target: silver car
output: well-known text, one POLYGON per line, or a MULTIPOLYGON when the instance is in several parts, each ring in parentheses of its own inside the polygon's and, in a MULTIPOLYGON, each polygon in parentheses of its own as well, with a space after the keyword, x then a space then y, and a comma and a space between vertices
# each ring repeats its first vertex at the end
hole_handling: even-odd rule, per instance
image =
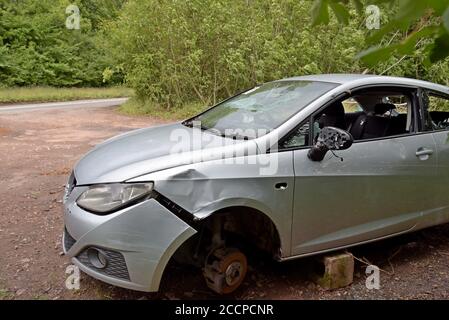
POLYGON ((65 229, 63 239, 64 251, 81 270, 95 278, 117 286, 148 292, 157 291, 165 268, 171 259, 196 265, 201 269, 208 286, 222 295, 239 288, 247 271, 246 251, 255 249, 267 252, 276 260, 283 261, 345 248, 449 222, 449 87, 411 79, 363 75, 318 75, 292 78, 266 83, 235 96, 184 122, 137 130, 113 138, 97 146, 77 163, 67 185, 64 201, 65 229))

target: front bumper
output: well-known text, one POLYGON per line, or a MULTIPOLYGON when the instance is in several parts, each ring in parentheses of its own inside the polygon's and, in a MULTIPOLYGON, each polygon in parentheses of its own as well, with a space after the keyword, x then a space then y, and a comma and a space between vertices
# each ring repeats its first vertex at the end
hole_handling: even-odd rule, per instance
POLYGON ((81 270, 93 277, 110 284, 139 291, 152 292, 158 291, 163 272, 169 260, 176 250, 197 231, 152 198, 136 205, 106 216, 94 215, 78 207, 75 202, 68 200, 65 204, 64 209, 65 231, 63 237, 63 243, 64 251, 81 270), (109 262, 105 269, 95 268, 87 259, 86 250, 91 247, 99 249, 106 253, 109 262))

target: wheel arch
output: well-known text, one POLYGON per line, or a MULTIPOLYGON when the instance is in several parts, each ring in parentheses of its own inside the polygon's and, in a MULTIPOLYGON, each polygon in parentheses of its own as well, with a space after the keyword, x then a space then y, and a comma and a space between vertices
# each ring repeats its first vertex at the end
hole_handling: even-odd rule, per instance
POLYGON ((259 208, 245 204, 235 204, 228 206, 224 206, 209 213, 201 215, 200 222, 207 223, 211 220, 218 218, 225 218, 224 223, 224 229, 227 231, 233 232, 243 236, 263 250, 271 253, 275 259, 280 259, 283 255, 283 244, 280 232, 278 227, 268 214, 267 214, 259 208), (265 236, 269 233, 269 237, 265 236))

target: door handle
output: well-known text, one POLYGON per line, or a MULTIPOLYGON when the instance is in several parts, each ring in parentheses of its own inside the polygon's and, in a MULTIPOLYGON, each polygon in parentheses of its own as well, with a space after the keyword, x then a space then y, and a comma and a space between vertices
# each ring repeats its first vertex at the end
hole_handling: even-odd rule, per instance
POLYGON ((420 158, 422 160, 427 160, 432 154, 433 156, 434 151, 431 149, 423 148, 419 148, 416 153, 416 156, 420 158))
POLYGON ((278 190, 283 190, 287 189, 288 185, 287 183, 283 182, 281 183, 279 183, 275 184, 275 189, 278 190))

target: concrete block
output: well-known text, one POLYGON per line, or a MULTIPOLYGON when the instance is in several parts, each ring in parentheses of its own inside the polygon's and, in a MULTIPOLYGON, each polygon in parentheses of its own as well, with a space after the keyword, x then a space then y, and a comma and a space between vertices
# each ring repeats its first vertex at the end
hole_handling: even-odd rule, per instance
POLYGON ((341 254, 328 255, 321 258, 319 262, 324 268, 324 274, 319 275, 315 278, 315 282, 319 285, 324 289, 329 290, 345 287, 353 283, 354 267, 354 259, 352 254, 348 253, 339 253, 341 254))

